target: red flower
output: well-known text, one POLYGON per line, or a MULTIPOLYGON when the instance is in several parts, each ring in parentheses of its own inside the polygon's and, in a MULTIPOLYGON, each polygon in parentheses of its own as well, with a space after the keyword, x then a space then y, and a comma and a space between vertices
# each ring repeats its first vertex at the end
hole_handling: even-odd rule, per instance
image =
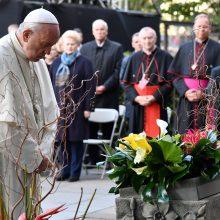
POLYGON ((65 204, 64 204, 60 206, 59 207, 48 210, 36 217, 35 220, 48 220, 48 218, 55 214, 56 214, 66 209, 68 209, 63 207, 65 204))
MULTIPOLYGON (((60 212, 66 209, 67 208, 62 207, 66 204, 64 204, 60 206, 59 207, 48 210, 42 213, 35 218, 35 220, 48 220, 51 216, 60 212)), ((26 218, 25 213, 23 213, 19 216, 18 220, 26 220, 26 218)))

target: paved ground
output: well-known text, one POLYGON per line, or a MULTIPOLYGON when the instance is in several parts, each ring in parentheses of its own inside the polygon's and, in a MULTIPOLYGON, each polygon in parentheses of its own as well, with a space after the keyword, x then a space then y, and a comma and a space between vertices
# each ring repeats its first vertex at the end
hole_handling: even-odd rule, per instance
MULTIPOLYGON (((115 201, 116 195, 108 193, 109 189, 115 184, 106 178, 102 180, 95 170, 89 170, 89 174, 87 176, 83 170, 83 172, 80 181, 69 183, 68 181, 56 182, 53 190, 49 196, 45 199, 42 205, 44 211, 48 209, 53 208, 65 203, 65 205, 68 208, 61 213, 57 214, 50 218, 52 220, 68 220, 73 219, 76 211, 81 192, 81 187, 83 190, 82 200, 77 216, 79 220, 81 216, 82 217, 88 205, 93 193, 95 189, 97 189, 96 193, 86 216, 87 220, 116 220, 115 205, 115 201)), ((49 178, 49 181, 44 181, 42 189, 43 195, 49 191, 51 187, 52 178, 49 178)))

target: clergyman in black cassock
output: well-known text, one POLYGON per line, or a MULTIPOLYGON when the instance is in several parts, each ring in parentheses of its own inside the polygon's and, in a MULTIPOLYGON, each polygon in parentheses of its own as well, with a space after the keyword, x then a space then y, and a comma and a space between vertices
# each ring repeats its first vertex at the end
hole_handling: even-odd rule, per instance
POLYGON ((146 127, 149 122, 145 120, 148 116, 151 117, 155 108, 148 109, 154 104, 156 104, 156 109, 159 104, 159 118, 167 121, 167 103, 169 95, 172 89, 171 85, 166 79, 166 74, 170 64, 172 60, 172 56, 168 53, 162 50, 156 46, 156 33, 153 29, 149 27, 145 27, 140 30, 139 35, 143 50, 135 53, 131 56, 125 71, 124 80, 123 80, 126 86, 125 89, 127 97, 131 100, 132 105, 129 122, 129 133, 141 133, 144 129, 148 136, 157 136, 159 133, 154 131, 154 126, 157 130, 156 120, 153 120, 153 124, 151 124, 151 129, 147 129, 146 127), (151 100, 148 100, 149 95, 140 95, 139 92, 142 89, 148 89, 151 87, 157 88, 151 93, 151 100), (142 99, 142 101, 138 102, 138 98, 142 99))
POLYGON ((176 131, 182 133, 186 133, 188 129, 203 129, 206 125, 208 103, 205 97, 205 91, 209 82, 209 78, 212 68, 216 66, 220 65, 220 44, 209 38, 209 34, 211 30, 211 24, 208 16, 204 14, 199 14, 195 19, 194 27, 195 39, 182 45, 176 55, 170 66, 168 71, 171 78, 173 78, 173 85, 179 95, 179 99, 177 109, 177 117, 176 121, 175 126, 176 131))

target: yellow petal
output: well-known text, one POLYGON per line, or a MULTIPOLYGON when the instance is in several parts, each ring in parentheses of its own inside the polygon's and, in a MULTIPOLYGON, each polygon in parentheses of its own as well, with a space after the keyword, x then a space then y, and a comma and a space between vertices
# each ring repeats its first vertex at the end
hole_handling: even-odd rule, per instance
POLYGON ((125 149, 126 147, 126 146, 120 143, 119 146, 120 149, 125 149))
POLYGON ((136 142, 137 146, 146 150, 146 154, 149 154, 152 150, 152 148, 147 141, 148 140, 141 138, 143 139, 137 139, 136 142))
POLYGON ((130 133, 132 134, 128 134, 130 135, 124 138, 123 139, 123 140, 128 141, 130 146, 131 146, 132 149, 136 150, 137 148, 138 147, 136 141, 135 143, 135 139, 139 136, 136 134, 130 133))
MULTIPOLYGON (((126 142, 130 145, 132 149, 137 150, 138 147, 145 149, 147 154, 149 154, 152 150, 151 146, 148 143, 144 135, 142 134, 144 133, 136 134, 130 133, 132 134, 128 134, 130 135, 121 139, 126 142)), ((120 145, 119 146, 120 148, 120 145)))

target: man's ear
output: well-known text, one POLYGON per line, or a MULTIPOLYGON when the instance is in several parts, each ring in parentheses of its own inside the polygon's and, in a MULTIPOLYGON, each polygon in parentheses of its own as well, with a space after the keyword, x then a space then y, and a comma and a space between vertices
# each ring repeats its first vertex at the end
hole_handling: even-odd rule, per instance
POLYGON ((25 30, 23 32, 23 40, 24 42, 28 42, 28 40, 30 37, 32 33, 33 32, 29 29, 25 30))

